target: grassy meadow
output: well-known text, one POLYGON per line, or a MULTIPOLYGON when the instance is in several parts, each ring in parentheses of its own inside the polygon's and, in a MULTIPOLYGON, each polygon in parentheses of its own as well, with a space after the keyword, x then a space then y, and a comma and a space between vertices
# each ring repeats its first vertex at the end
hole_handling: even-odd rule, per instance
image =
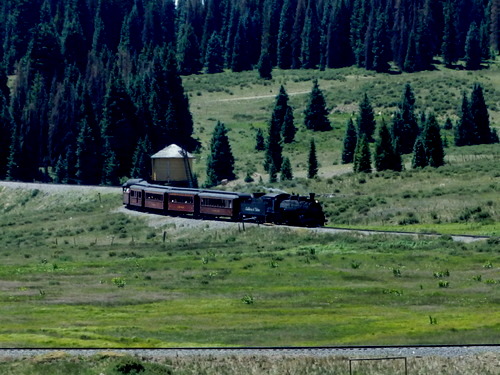
POLYGON ((453 242, 447 235, 434 239, 379 236, 331 235, 313 233, 305 229, 247 226, 245 231, 236 225, 226 228, 211 227, 210 223, 201 221, 194 227, 172 224, 156 229, 146 225, 144 217, 117 212, 121 198, 119 192, 99 195, 93 191, 51 193, 35 190, 19 190, 0 186, 0 316, 0 347, 137 347, 383 344, 427 344, 496 343, 500 333, 500 320, 496 312, 500 299, 499 284, 500 244, 497 239, 466 244, 453 242))
POLYGON ((354 175, 350 165, 339 164, 345 121, 357 112, 357 101, 367 92, 378 115, 389 119, 400 98, 405 82, 410 82, 415 91, 419 110, 434 110, 442 123, 448 115, 455 121, 463 90, 470 92, 473 82, 482 82, 493 123, 500 124, 500 65, 496 63, 486 70, 473 73, 443 69, 409 75, 377 75, 354 68, 325 71, 275 71, 272 82, 258 80, 256 72, 192 76, 184 79, 195 121, 195 134, 203 143, 194 167, 203 183, 208 143, 217 119, 227 124, 240 179, 221 188, 248 191, 276 188, 298 193, 316 192, 328 216, 330 226, 441 233, 438 238, 315 234, 305 229, 247 226, 245 231, 236 225, 222 228, 203 221, 190 226, 173 222, 157 227, 148 226, 152 216, 131 215, 118 210, 121 205, 121 193, 99 193, 91 190, 50 192, 0 187, 0 347, 127 347, 345 345, 499 343, 500 317, 496 314, 500 301, 500 194, 500 146, 494 145, 453 148, 452 132, 444 131, 450 145, 446 150, 446 166, 436 169, 410 170, 410 156, 405 156, 406 171, 354 175), (285 85, 294 107, 298 132, 295 144, 285 146, 284 155, 291 157, 295 180, 269 184, 262 168, 263 154, 254 151, 255 129, 266 128, 280 83, 285 85), (316 134, 302 128, 302 114, 314 77, 318 78, 331 109, 332 131, 316 134), (309 138, 315 137, 321 167, 318 179, 305 179, 309 138), (490 240, 468 244, 452 242, 448 234, 479 234, 493 236, 490 240), (242 181, 248 172, 256 178, 251 184, 242 181))
MULTIPOLYGON (((455 122, 458 118, 463 92, 470 94, 474 83, 482 83, 492 125, 500 130, 500 73, 500 62, 491 62, 489 69, 472 72, 448 69, 436 64, 436 70, 410 74, 378 74, 354 67, 322 71, 300 70, 273 70, 273 80, 268 81, 259 79, 257 71, 237 73, 226 72, 220 74, 187 76, 182 80, 189 96, 195 124, 195 137, 199 138, 203 145, 196 168, 201 181, 205 179, 206 158, 209 141, 217 120, 222 121, 230 130, 229 135, 236 161, 237 173, 242 180, 248 172, 262 175, 265 182, 269 179, 264 174, 263 166, 264 153, 254 151, 256 128, 266 131, 280 86, 284 86, 290 98, 298 131, 295 144, 285 145, 284 155, 290 157, 295 177, 305 177, 307 173, 307 155, 310 139, 314 136, 321 166, 320 176, 326 178, 351 170, 351 166, 340 166, 343 136, 347 119, 356 116, 359 103, 366 92, 369 97, 379 122, 383 116, 388 123, 401 98, 405 84, 410 82, 415 94, 417 112, 434 112, 442 125, 448 116, 455 122), (313 132, 304 128, 303 115, 312 86, 312 79, 317 79, 330 109, 330 119, 334 130, 326 132, 313 132)), ((455 151, 453 147, 447 150, 448 162, 454 164, 462 162, 454 157, 455 151)), ((453 145, 453 131, 443 131, 450 145, 453 145)), ((474 150, 468 151, 457 151, 458 155, 474 156, 474 150)))

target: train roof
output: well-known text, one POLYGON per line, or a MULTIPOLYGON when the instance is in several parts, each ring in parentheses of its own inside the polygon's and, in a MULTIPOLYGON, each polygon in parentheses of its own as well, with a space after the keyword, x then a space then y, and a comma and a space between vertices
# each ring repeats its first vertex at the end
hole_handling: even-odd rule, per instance
POLYGON ((129 179, 121 186, 126 187, 130 187, 131 185, 135 185, 140 184, 144 182, 146 182, 142 179, 129 179))
POLYGON ((250 198, 252 195, 249 193, 235 192, 220 190, 203 189, 191 188, 177 187, 167 186, 155 184, 151 184, 144 180, 140 179, 131 179, 122 185, 126 187, 137 189, 141 189, 149 191, 167 192, 171 194, 183 194, 202 195, 206 196, 208 194, 216 195, 220 197, 226 196, 230 196, 232 200, 235 197, 246 198, 250 198))
POLYGON ((146 186, 146 187, 141 188, 146 192, 160 193, 163 194, 168 192, 169 193, 171 192, 167 189, 162 189, 155 187, 150 187, 146 186))
POLYGON ((231 194, 225 193, 227 194, 222 194, 210 192, 202 192, 199 194, 200 198, 206 198, 225 199, 235 199, 239 198, 239 195, 237 194, 231 194))

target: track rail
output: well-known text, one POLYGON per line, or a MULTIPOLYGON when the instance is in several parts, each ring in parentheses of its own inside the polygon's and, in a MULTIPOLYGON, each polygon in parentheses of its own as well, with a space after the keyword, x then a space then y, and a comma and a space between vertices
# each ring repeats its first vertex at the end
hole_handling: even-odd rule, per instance
POLYGON ((0 349, 0 358, 28 358, 61 351, 70 355, 89 356, 104 352, 114 352, 147 358, 160 358, 210 356, 232 356, 236 355, 247 356, 257 356, 270 357, 274 356, 287 357, 306 356, 315 357, 340 356, 348 358, 393 357, 418 357, 435 356, 446 357, 469 356, 487 353, 495 353, 500 355, 500 345, 490 344, 482 345, 425 345, 403 346, 321 346, 245 347, 189 347, 167 348, 24 348, 0 349))
POLYGON ((368 229, 356 229, 346 228, 328 227, 324 227, 320 230, 327 231, 331 231, 337 233, 357 233, 365 235, 375 235, 379 234, 399 236, 408 236, 419 237, 438 238, 444 236, 449 236, 453 241, 462 242, 471 242, 483 240, 487 240, 493 238, 493 236, 478 235, 460 234, 461 235, 456 234, 446 235, 438 233, 422 232, 391 231, 376 230, 368 229))

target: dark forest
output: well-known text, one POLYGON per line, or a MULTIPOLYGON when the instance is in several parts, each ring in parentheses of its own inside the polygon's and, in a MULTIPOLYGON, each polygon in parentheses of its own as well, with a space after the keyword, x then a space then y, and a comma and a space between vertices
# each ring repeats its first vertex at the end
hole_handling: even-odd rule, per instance
POLYGON ((199 145, 193 134, 193 121, 182 83, 181 75, 220 73, 226 69, 236 72, 255 69, 267 65, 282 69, 330 69, 354 65, 378 72, 396 71, 413 72, 432 69, 437 60, 450 68, 460 61, 466 70, 480 69, 484 62, 498 54, 500 5, 496 0, 181 0, 176 3, 172 0, 0 0, 0 179, 49 181, 49 169, 57 182, 89 184, 117 184, 120 177, 141 175, 146 156, 171 143, 176 143, 193 152, 199 145))

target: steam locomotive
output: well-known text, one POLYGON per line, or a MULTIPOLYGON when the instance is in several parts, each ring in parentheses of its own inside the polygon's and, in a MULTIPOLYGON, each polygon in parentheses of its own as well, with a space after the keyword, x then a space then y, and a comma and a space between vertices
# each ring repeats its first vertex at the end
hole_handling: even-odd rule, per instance
POLYGON ((169 215, 187 215, 197 218, 228 218, 234 221, 250 221, 260 223, 268 223, 314 227, 323 226, 326 222, 325 216, 321 206, 312 193, 309 197, 282 193, 254 193, 254 194, 216 190, 175 187, 152 184, 140 179, 132 179, 123 184, 123 204, 129 208, 169 215))

